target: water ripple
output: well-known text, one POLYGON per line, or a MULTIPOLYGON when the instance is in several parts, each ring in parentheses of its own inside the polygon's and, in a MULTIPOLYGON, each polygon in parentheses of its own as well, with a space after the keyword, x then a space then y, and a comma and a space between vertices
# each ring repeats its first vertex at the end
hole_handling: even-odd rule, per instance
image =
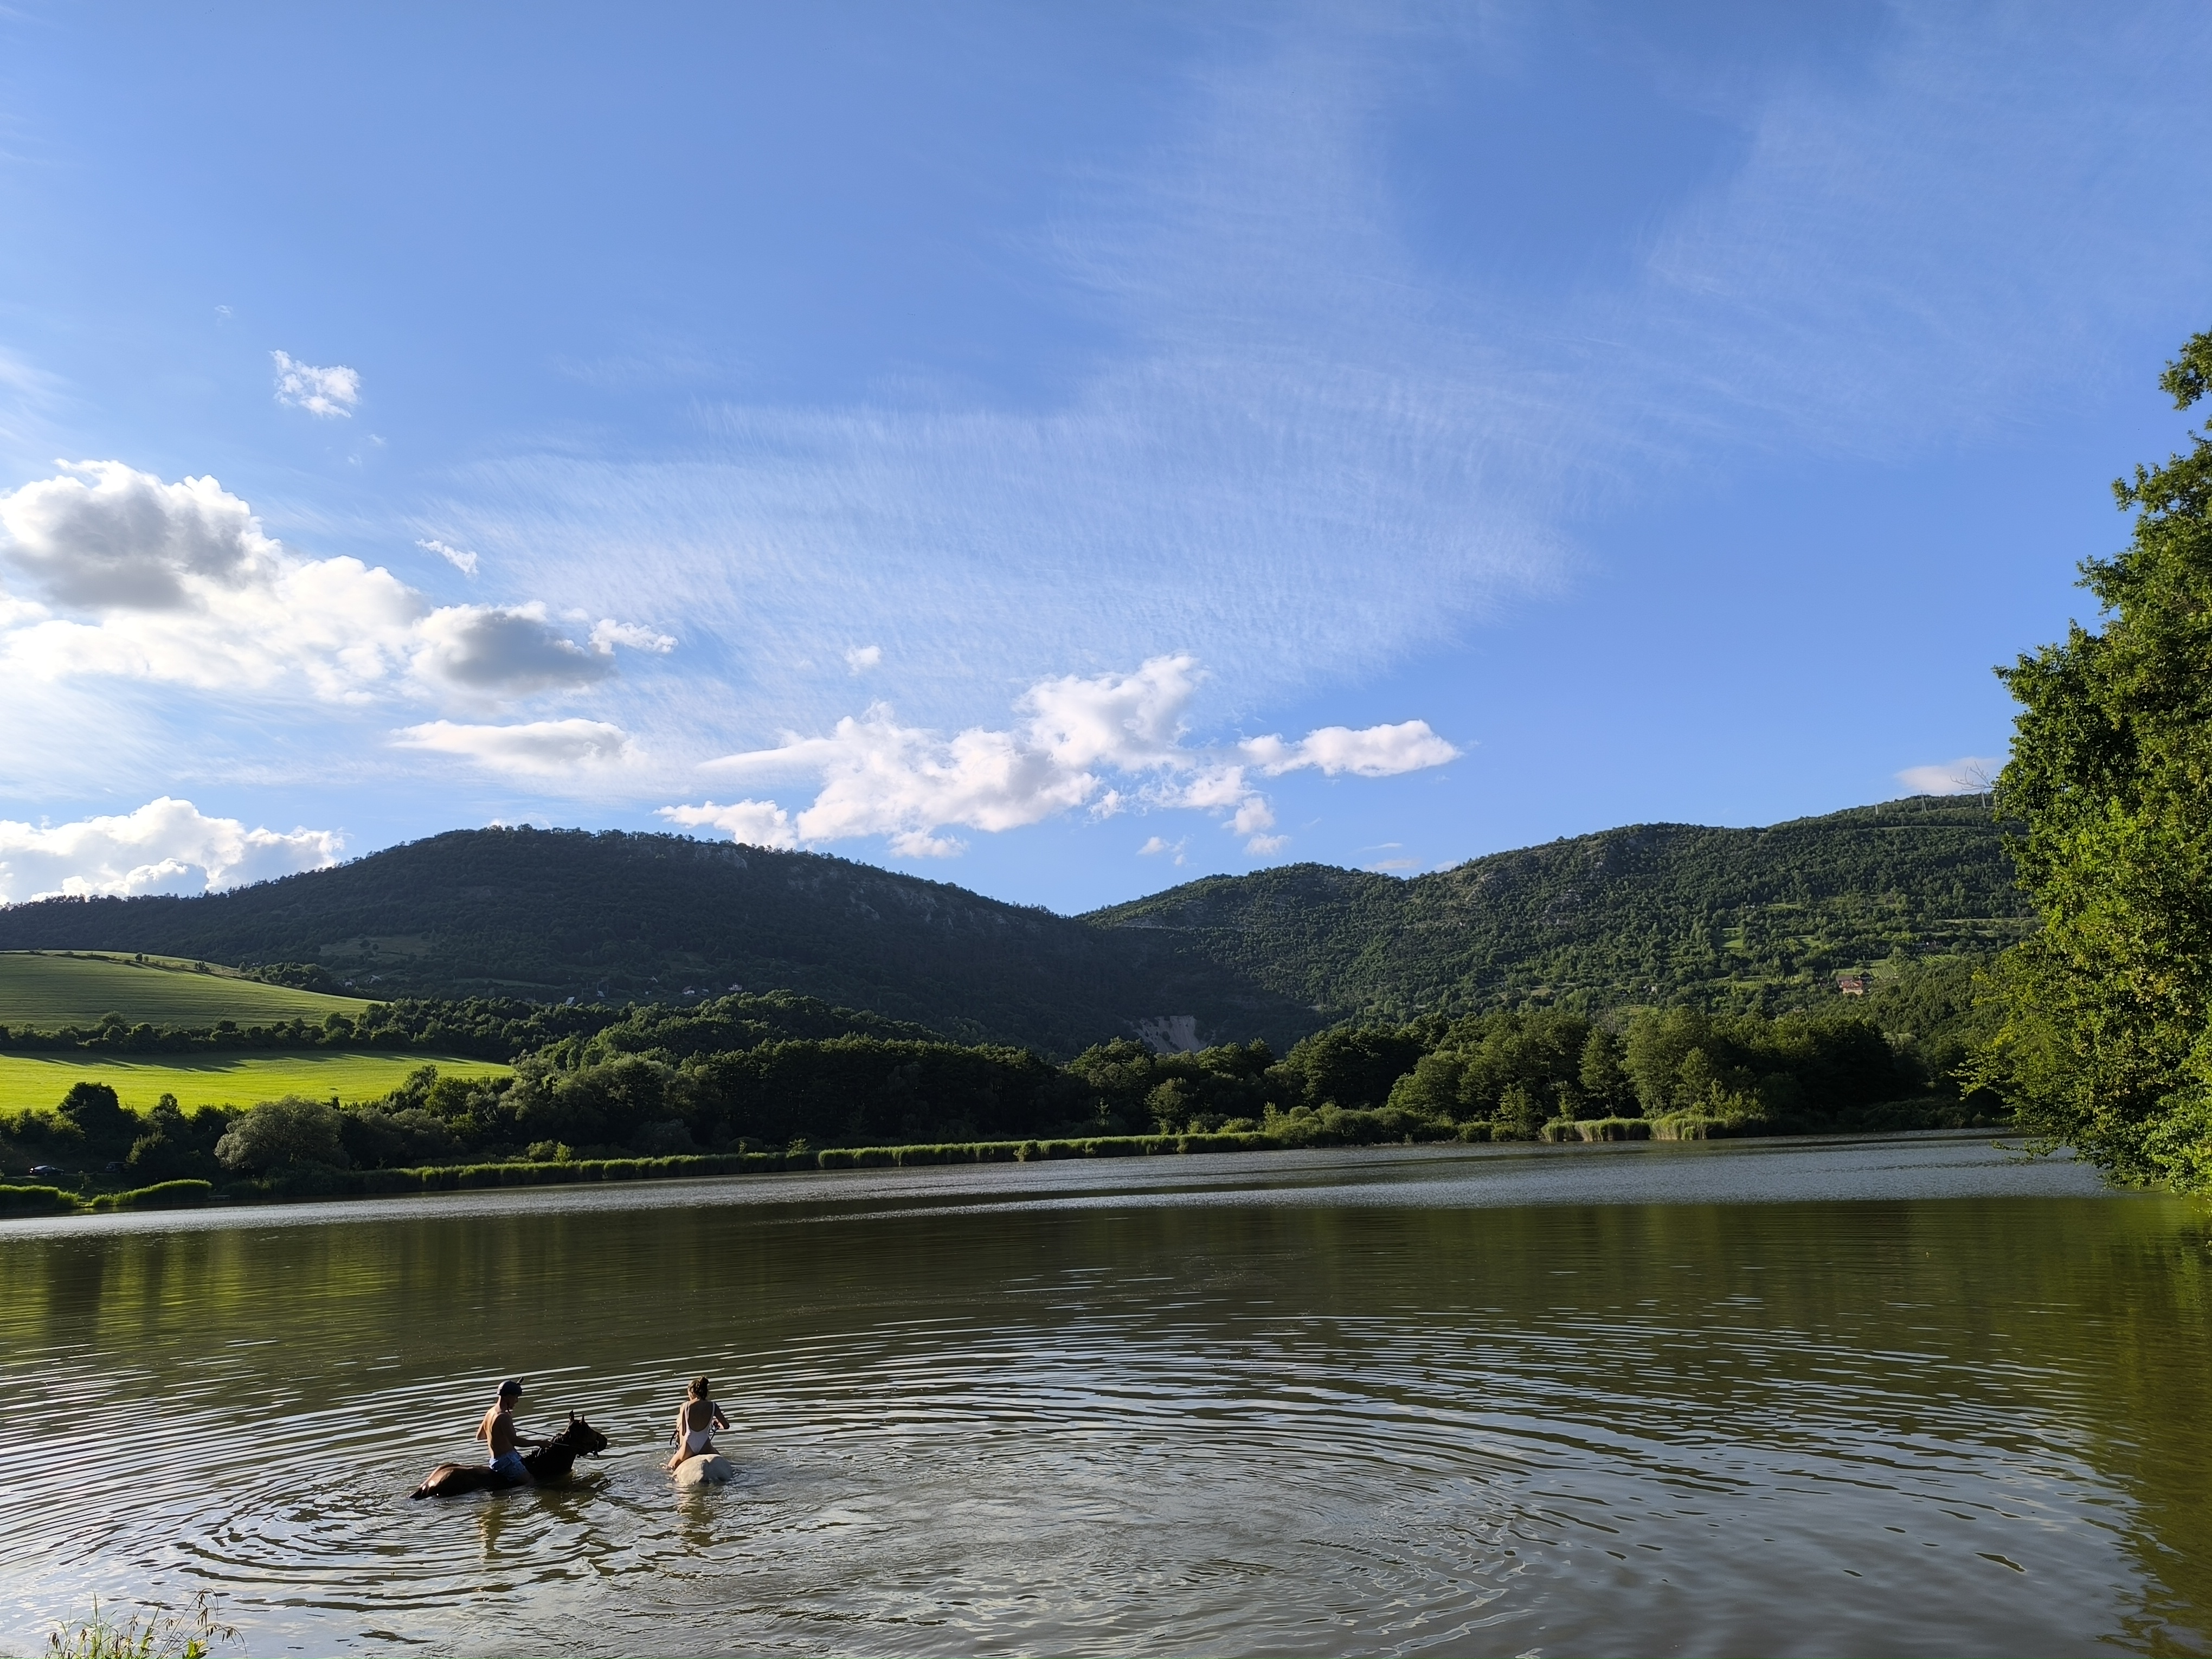
MULTIPOLYGON (((1219 1178, 1135 1193, 1085 1177, 1060 1202, 1015 1186, 1001 1205, 910 1177, 863 1194, 793 1186, 788 1202, 547 1206, 353 1210, 319 1226, 211 1225, 0 1236, 0 1644, 33 1645, 46 1616, 101 1595, 217 1592, 256 1650, 996 1651, 2017 1650, 2077 1646, 2148 1628, 2167 1647, 2201 1644, 2205 1621, 2185 1578, 2204 1568, 2204 1429, 2123 1361, 2138 1318, 2188 1349, 2158 1376, 2200 1376, 2212 1334, 2160 1264, 2181 1212, 2121 1200, 1960 1198, 1734 1206, 1373 1203, 1373 1165, 1305 1164, 1243 1206, 1219 1178), (562 1487, 416 1504, 404 1495, 434 1462, 464 1456, 489 1377, 527 1374, 526 1428, 584 1411, 616 1443, 562 1487), (721 1489, 672 1490, 660 1463, 681 1379, 703 1367, 716 1375, 740 1478, 721 1489)), ((1431 1201, 1493 1176, 1408 1159, 1395 1167, 1431 1201)), ((1863 1150, 1790 1180, 1817 1189, 1867 1178, 1863 1150)))

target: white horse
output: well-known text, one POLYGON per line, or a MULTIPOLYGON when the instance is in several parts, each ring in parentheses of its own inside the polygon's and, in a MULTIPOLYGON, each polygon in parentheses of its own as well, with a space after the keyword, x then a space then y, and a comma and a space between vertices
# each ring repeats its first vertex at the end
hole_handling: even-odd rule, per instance
POLYGON ((673 1471, 673 1480, 679 1487, 690 1487, 704 1485, 717 1485, 731 1481, 737 1474, 737 1468, 731 1461, 718 1453, 704 1453, 684 1459, 673 1471))

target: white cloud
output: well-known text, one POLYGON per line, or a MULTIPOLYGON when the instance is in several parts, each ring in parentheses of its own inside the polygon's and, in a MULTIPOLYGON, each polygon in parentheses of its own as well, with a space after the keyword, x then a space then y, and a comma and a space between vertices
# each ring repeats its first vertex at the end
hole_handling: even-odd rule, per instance
POLYGON ((266 585, 278 574, 285 557, 280 544, 265 536, 245 501, 223 491, 213 477, 188 478, 173 485, 113 461, 67 465, 65 475, 29 483, 0 499, 0 530, 5 530, 5 556, 59 605, 88 609, 155 611, 191 609, 206 595, 266 585))
POLYGON ((508 725, 473 725, 440 720, 404 728, 392 734, 398 745, 460 757, 493 772, 527 777, 564 777, 582 769, 617 767, 633 763, 639 757, 629 734, 615 724, 578 718, 508 725))
POLYGON ((667 654, 675 648, 677 642, 673 636, 659 633, 644 625, 623 623, 603 617, 591 629, 589 637, 595 650, 609 653, 616 645, 657 654, 667 654))
POLYGON ((843 653, 849 672, 856 675, 879 665, 884 656, 880 645, 871 645, 849 648, 843 653))
POLYGON ((591 685, 614 674, 616 646, 665 652, 674 641, 631 624, 603 620, 580 644, 550 621, 544 605, 436 606, 386 569, 349 557, 307 560, 265 534, 247 503, 206 477, 171 483, 115 460, 64 464, 64 473, 0 495, 0 558, 28 578, 36 599, 0 592, 0 664, 42 679, 102 674, 216 690, 264 689, 297 675, 322 699, 356 701, 398 687, 486 702, 591 685))
POLYGON ((799 837, 787 813, 772 802, 743 799, 722 806, 711 801, 698 806, 682 805, 659 809, 659 815, 684 828, 709 828, 720 830, 733 841, 744 844, 775 848, 792 848, 799 846, 799 837))
POLYGON ((1946 763, 1909 767, 1893 775, 1909 794, 1953 795, 1986 793, 2005 763, 2002 757, 1967 757, 1946 763))
POLYGON ((1274 776, 1308 768, 1316 768, 1330 777, 1346 772, 1363 777, 1389 776, 1441 765, 1459 757, 1461 751, 1435 733, 1424 720, 1356 730, 1337 726, 1318 729, 1294 745, 1273 736, 1249 740, 1238 746, 1267 775, 1274 776))
MULTIPOLYGON (((1261 838, 1260 832, 1273 828, 1275 818, 1272 805, 1265 798, 1255 793, 1246 796, 1238 805, 1236 811, 1224 827, 1237 834, 1252 836, 1255 840, 1247 845, 1258 851, 1255 843, 1261 838)), ((1282 845, 1281 837, 1267 837, 1275 846, 1282 845)))
POLYGON ((21 902, 50 895, 134 895, 149 893, 199 893, 335 864, 344 841, 338 832, 301 828, 287 834, 260 828, 247 830, 240 820, 204 817, 191 802, 162 796, 126 815, 95 817, 49 827, 0 819, 0 902, 21 902))
POLYGON ((439 539, 417 539, 416 545, 444 559, 467 575, 472 577, 477 574, 480 561, 477 553, 453 547, 439 539))
POLYGON ((1289 844, 1289 837, 1285 836, 1254 836, 1246 843, 1246 852, 1257 856, 1268 856, 1280 851, 1289 844))
MULTIPOLYGON (((722 757, 702 768, 744 780, 812 779, 820 784, 813 802, 790 822, 797 840, 809 843, 881 835, 901 854, 945 857, 963 844, 939 832, 957 826, 993 833, 1024 826, 1085 806, 1099 817, 1120 811, 1133 797, 1105 786, 1109 771, 1133 776, 1135 801, 1145 805, 1227 812, 1223 826, 1246 837, 1254 853, 1279 851, 1285 839, 1263 834, 1275 823, 1272 805, 1248 781, 1245 767, 1185 742, 1184 714, 1203 676, 1194 656, 1154 657, 1127 675, 1071 676, 1036 682, 1016 705, 1027 719, 1010 731, 971 727, 947 738, 925 728, 901 725, 889 704, 875 703, 860 717, 843 717, 828 738, 791 737, 777 748, 722 757)), ((1242 744, 1280 772, 1310 766, 1376 776, 1443 763, 1459 752, 1418 721, 1358 732, 1327 727, 1292 744, 1276 736, 1242 744)), ((709 807, 667 809, 704 815, 709 807)))
POLYGON ((276 395, 280 404, 301 408, 320 417, 349 417, 360 395, 360 376, 353 368, 343 367, 319 368, 295 360, 283 351, 270 353, 276 369, 276 395))

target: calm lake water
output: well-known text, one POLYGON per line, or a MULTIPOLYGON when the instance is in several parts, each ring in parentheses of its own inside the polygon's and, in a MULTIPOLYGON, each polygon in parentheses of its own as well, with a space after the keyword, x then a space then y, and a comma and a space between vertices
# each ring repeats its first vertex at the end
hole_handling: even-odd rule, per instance
POLYGON ((39 1650, 52 1620, 102 1598, 177 1601, 210 1589, 257 1654, 392 1650, 472 1652, 2061 1653, 2204 1650, 2212 1638, 2212 1256, 2204 1212, 2175 1200, 2106 1194, 2078 1166, 2032 1163, 1971 1135, 1869 1142, 1372 1151, 848 1174, 0 1225, 0 1652, 39 1650), (616 1443, 566 1488, 412 1504, 404 1494, 434 1462, 464 1455, 494 1379, 526 1376, 526 1430, 584 1411, 616 1443), (714 1375, 743 1474, 734 1486, 678 1495, 659 1469, 666 1424, 689 1375, 714 1375))

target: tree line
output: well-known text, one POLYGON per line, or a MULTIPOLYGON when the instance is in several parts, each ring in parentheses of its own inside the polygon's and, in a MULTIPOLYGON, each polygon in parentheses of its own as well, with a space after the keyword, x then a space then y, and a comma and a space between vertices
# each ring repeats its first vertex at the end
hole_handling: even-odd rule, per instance
MULTIPOLYGON (((1942 1064, 1953 1049, 1861 1014, 1713 1015, 1689 1008, 1637 1010, 1609 1020, 1544 1007, 1387 1025, 1347 1024, 1304 1039, 1279 1056, 1261 1041, 1166 1054, 1126 1037, 1094 1047, 1060 1066, 1024 1048, 952 1042, 878 1017, 788 996, 701 1009, 635 1009, 518 1057, 512 1075, 486 1079, 444 1076, 425 1065, 381 1099, 349 1103, 292 1097, 240 1110, 159 1102, 143 1116, 126 1110, 105 1083, 78 1082, 56 1109, 0 1119, 0 1133, 27 1155, 86 1165, 116 1161, 137 1181, 283 1176, 312 1183, 313 1170, 416 1167, 471 1161, 633 1158, 799 1148, 1228 1133, 1265 1135, 1278 1144, 1555 1138, 1578 1123, 1688 1121, 1717 1133, 1764 1133, 1942 1121, 1965 1109, 1942 1064)), ((1940 1025, 1966 981, 1906 969, 1885 1006, 1940 1025)))
POLYGON ((659 1046, 690 1044, 694 1050, 741 1048, 780 1036, 820 1036, 859 1032, 930 1039, 938 1036, 924 1026, 833 1006, 817 999, 781 991, 714 999, 680 1010, 599 1004, 542 1004, 507 998, 410 998, 368 1005, 358 1016, 334 1011, 317 1023, 302 1018, 242 1025, 228 1018, 206 1026, 158 1025, 109 1013, 91 1024, 15 1030, 0 1024, 0 1052, 134 1055, 262 1050, 416 1051, 453 1054, 507 1062, 552 1045, 585 1043, 599 1037, 617 1048, 637 1045, 636 1031, 652 1030, 659 1046))

